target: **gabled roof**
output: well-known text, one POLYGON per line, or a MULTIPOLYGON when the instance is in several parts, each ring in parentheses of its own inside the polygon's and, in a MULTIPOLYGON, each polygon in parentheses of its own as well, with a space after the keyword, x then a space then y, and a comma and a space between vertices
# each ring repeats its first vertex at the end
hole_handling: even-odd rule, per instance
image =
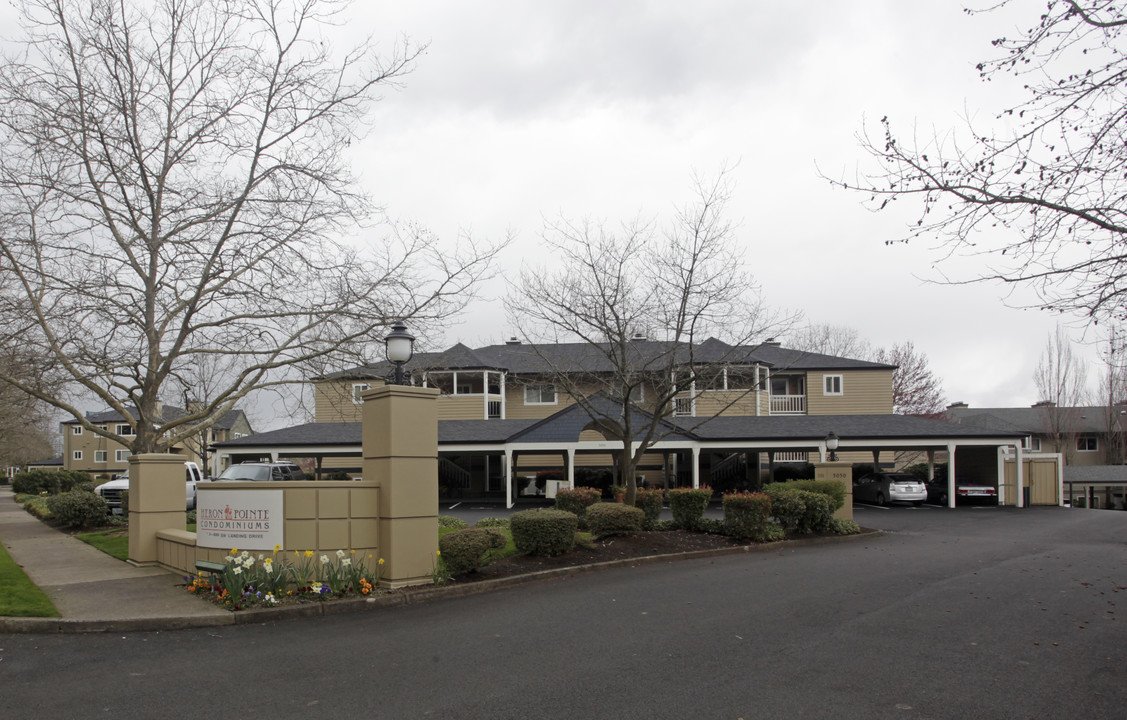
POLYGON ((1107 484, 1127 485, 1127 465, 1099 465, 1095 466, 1073 465, 1064 465, 1063 470, 1063 479, 1064 483, 1107 484))
POLYGON ((690 430, 691 434, 702 440, 823 440, 832 430, 839 438, 852 440, 877 439, 938 439, 1021 438, 1024 433, 971 426, 940 420, 903 415, 885 414, 860 414, 856 415, 756 416, 719 416, 700 424, 700 418, 686 417, 673 417, 670 422, 690 430))
MULTIPOLYGON (((508 441, 531 443, 577 442, 582 431, 598 422, 580 404, 572 404, 510 437, 508 441)), ((601 417, 614 418, 621 413, 621 404, 612 400, 602 393, 597 393, 586 400, 601 417)), ((654 415, 632 407, 632 427, 641 429, 649 425, 654 415)), ((663 420, 661 426, 666 439, 689 439, 679 429, 663 420)))
MULTIPOLYGON (((1108 408, 1104 406, 1086 406, 1064 407, 1039 406, 1033 407, 999 408, 981 408, 959 407, 949 408, 947 412, 957 422, 991 428, 1020 431, 1027 435, 1037 435, 1049 432, 1051 413, 1059 413, 1070 433, 1099 433, 1107 431, 1108 419, 1108 408)), ((1127 416, 1123 421, 1127 425, 1127 416)))
MULTIPOLYGON (((611 373, 616 369, 601 348, 586 342, 529 344, 509 342, 471 349, 461 343, 441 352, 417 352, 405 367, 409 370, 502 370, 519 375, 537 375, 555 371, 597 373, 611 373)), ((673 352, 677 363, 721 363, 737 365, 762 364, 778 370, 817 370, 894 369, 892 365, 787 349, 775 345, 733 346, 715 338, 709 338, 690 349, 682 343, 636 339, 629 342, 628 351, 636 354, 637 366, 642 367, 663 361, 673 352)), ((380 379, 388 377, 394 367, 389 362, 382 361, 319 376, 312 379, 380 379)))
MULTIPOLYGON (((99 412, 87 413, 85 419, 92 424, 120 422, 126 422, 124 416, 116 410, 106 410, 99 412)), ((213 426, 220 429, 231 429, 241 417, 245 417, 244 411, 236 408, 225 413, 217 419, 213 426)), ((162 409, 160 421, 165 422, 177 419, 188 414, 183 408, 165 405, 162 409)), ((78 419, 72 418, 62 421, 62 424, 78 424, 78 419)), ((131 406, 126 409, 136 418, 137 412, 136 407, 131 406)))

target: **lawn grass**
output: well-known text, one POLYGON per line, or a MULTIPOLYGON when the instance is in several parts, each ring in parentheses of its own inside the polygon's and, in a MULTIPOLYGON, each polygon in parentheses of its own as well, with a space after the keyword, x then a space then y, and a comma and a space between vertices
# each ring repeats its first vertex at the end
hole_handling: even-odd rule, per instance
POLYGON ((4 547, 0 544, 0 616, 19 617, 59 617, 59 613, 47 596, 35 585, 12 559, 4 547))
POLYGON ((80 540, 120 560, 124 561, 128 559, 128 535, 114 535, 114 533, 120 533, 120 529, 107 530, 80 534, 75 536, 80 540))

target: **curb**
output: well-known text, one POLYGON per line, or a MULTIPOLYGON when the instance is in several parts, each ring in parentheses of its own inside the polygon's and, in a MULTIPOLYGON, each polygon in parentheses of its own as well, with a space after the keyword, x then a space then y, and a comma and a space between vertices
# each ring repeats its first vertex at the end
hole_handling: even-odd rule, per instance
POLYGON ((34 618, 0 617, 0 632, 11 633, 69 634, 111 632, 146 632, 257 624, 302 618, 350 614, 384 608, 421 604, 472 596, 526 584, 622 568, 741 554, 762 553, 871 539, 886 534, 880 530, 868 530, 858 534, 817 538, 657 555, 558 568, 491 580, 400 591, 372 598, 356 598, 231 612, 224 616, 180 616, 108 620, 68 620, 64 618, 34 618))

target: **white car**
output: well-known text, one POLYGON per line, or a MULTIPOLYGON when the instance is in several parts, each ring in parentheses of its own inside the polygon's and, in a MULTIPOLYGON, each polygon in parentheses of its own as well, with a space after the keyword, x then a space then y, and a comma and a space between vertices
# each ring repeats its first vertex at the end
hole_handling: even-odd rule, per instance
POLYGON ((869 474, 855 481, 853 485, 853 497, 855 501, 875 503, 882 506, 892 502, 907 502, 917 506, 927 499, 927 491, 924 483, 915 476, 904 473, 889 473, 880 472, 869 474))
MULTIPOLYGON (((96 487, 94 492, 105 500, 112 514, 123 514, 121 492, 129 490, 129 474, 128 470, 120 477, 96 487)), ((197 484, 203 480, 202 472, 196 462, 184 461, 186 484, 186 510, 193 510, 196 505, 197 484)))

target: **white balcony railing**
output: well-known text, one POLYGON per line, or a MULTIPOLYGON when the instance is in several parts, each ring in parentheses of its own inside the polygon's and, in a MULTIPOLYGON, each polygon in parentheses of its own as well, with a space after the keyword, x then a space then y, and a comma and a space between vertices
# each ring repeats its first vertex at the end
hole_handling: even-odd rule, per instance
POLYGON ((800 451, 798 452, 776 452, 774 455, 775 462, 808 462, 808 453, 804 451, 800 451))
POLYGON ((772 395, 770 398, 770 415, 797 415, 806 414, 806 397, 803 395, 772 395))

